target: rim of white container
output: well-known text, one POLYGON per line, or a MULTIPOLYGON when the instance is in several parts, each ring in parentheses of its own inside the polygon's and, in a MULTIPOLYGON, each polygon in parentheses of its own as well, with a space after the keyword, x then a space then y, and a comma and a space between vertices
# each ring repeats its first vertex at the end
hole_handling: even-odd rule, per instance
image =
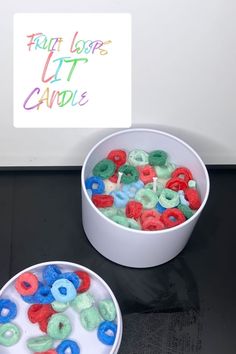
POLYGON ((171 134, 158 130, 154 129, 142 128, 132 128, 116 132, 107 136, 101 140, 96 144, 94 146, 89 152, 86 157, 82 169, 81 177, 82 184, 82 188, 85 194, 85 196, 88 201, 93 209, 103 218, 114 226, 119 228, 122 230, 127 230, 136 234, 144 235, 145 234, 155 235, 158 234, 158 235, 167 233, 171 230, 181 229, 183 226, 188 224, 200 214, 206 203, 209 195, 210 188, 210 184, 208 172, 205 165, 200 157, 196 151, 189 145, 181 139, 171 134), (206 183, 206 191, 204 199, 202 201, 200 208, 195 212, 193 216, 182 223, 176 226, 162 230, 151 231, 131 229, 116 223, 107 217, 101 212, 99 210, 93 203, 88 194, 85 185, 85 167, 89 158, 93 154, 96 149, 106 141, 111 139, 115 136, 120 135, 127 134, 131 132, 137 132, 149 132, 161 134, 171 138, 177 141, 182 144, 188 149, 196 156, 200 163, 203 169, 205 175, 206 183))
POLYGON ((111 349, 111 350, 110 354, 116 354, 121 342, 123 329, 123 324, 120 307, 114 294, 110 287, 108 285, 99 275, 88 268, 79 264, 71 262, 65 261, 49 261, 45 262, 39 263, 26 268, 15 275, 9 280, 4 285, 0 290, 0 296, 2 296, 2 294, 8 286, 9 286, 22 274, 23 274, 28 271, 32 271, 36 268, 37 268, 53 264, 65 266, 70 266, 78 268, 81 270, 86 272, 91 275, 98 280, 99 280, 109 293, 114 303, 116 309, 117 317, 117 333, 115 341, 111 349))

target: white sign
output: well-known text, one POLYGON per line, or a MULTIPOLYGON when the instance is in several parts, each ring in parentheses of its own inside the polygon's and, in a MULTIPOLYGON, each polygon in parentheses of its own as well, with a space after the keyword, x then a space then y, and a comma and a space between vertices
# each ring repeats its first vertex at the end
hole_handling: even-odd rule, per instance
POLYGON ((129 127, 131 123, 131 16, 127 14, 48 14, 14 14, 14 126, 36 128, 65 127, 90 128, 99 127, 103 128, 112 127, 129 127))

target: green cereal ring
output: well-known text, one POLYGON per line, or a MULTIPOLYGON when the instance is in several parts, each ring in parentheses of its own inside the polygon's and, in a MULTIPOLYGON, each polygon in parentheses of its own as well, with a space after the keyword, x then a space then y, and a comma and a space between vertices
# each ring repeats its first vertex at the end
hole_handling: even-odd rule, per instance
POLYGON ((105 194, 109 194, 113 191, 116 190, 117 185, 118 184, 114 183, 108 179, 104 179, 106 180, 103 180, 105 187, 105 194))
POLYGON ((126 217, 125 210, 125 208, 118 208, 117 211, 116 215, 121 216, 122 216, 126 217))
POLYGON ((66 315, 60 314, 53 314, 49 320, 47 328, 47 332, 50 337, 54 339, 61 340, 62 340, 68 337, 71 333, 72 329, 71 324, 69 319, 66 315))
POLYGON ((155 207, 158 201, 158 198, 156 194, 152 191, 148 189, 143 188, 138 190, 135 196, 135 200, 136 200, 142 203, 144 209, 151 209, 155 207))
POLYGON ((51 303, 51 305, 54 311, 58 312, 62 312, 66 311, 69 307, 69 302, 64 303, 57 301, 55 301, 51 303))
POLYGON ((44 336, 40 336, 28 339, 27 341, 27 345, 28 349, 34 352, 43 352, 48 350, 52 348, 53 346, 53 339, 50 337, 46 335, 42 335, 44 336))
POLYGON ((139 177, 139 173, 135 167, 130 165, 122 165, 119 169, 118 171, 123 173, 122 177, 121 178, 121 182, 125 184, 130 184, 130 183, 138 181, 139 177))
POLYGON ((129 163, 134 166, 140 166, 148 164, 148 155, 145 151, 136 149, 134 150, 133 150, 129 153, 128 158, 129 163))
POLYGON ((92 331, 99 326, 99 325, 102 321, 102 318, 97 309, 93 306, 89 308, 82 311, 81 311, 80 315, 80 319, 81 323, 85 330, 92 331))
POLYGON ((166 179, 170 178, 172 173, 175 169, 175 165, 171 163, 167 163, 166 165, 160 166, 155 166, 155 170, 158 177, 159 178, 166 179))
MULTIPOLYGON (((157 181, 156 184, 156 193, 158 197, 159 197, 161 193, 164 188, 163 184, 161 182, 157 181)), ((149 183, 147 183, 144 187, 145 189, 149 189, 153 191, 153 182, 149 183)))
POLYGON ((117 209, 113 207, 109 207, 105 208, 99 208, 100 212, 102 212, 102 215, 103 213, 106 217, 111 218, 115 215, 117 214, 117 209))
POLYGON ((87 291, 76 296, 76 298, 72 301, 71 305, 75 311, 80 312, 85 309, 89 308, 93 305, 94 301, 94 300, 93 296, 89 293, 87 291))
POLYGON ((106 300, 101 300, 98 304, 99 311, 104 320, 110 321, 114 321, 116 317, 116 309, 114 304, 112 300, 110 299, 104 299, 106 300))
POLYGON ((113 215, 115 216, 111 217, 111 221, 112 220, 118 224, 126 227, 129 227, 129 223, 127 217, 119 215, 113 215))
POLYGON ((178 207, 178 209, 180 209, 186 218, 187 219, 188 219, 194 215, 194 213, 189 206, 181 204, 179 204, 178 207))
POLYGON ((155 166, 161 166, 165 165, 168 156, 166 152, 162 150, 156 150, 151 152, 150 152, 148 157, 148 161, 150 165, 155 166))
POLYGON ((128 228, 139 230, 141 229, 140 224, 135 220, 131 218, 127 218, 128 224, 128 228))
POLYGON ((159 203, 160 203, 162 207, 167 208, 172 208, 176 207, 179 203, 179 194, 171 189, 165 188, 162 192, 159 198, 159 203))
POLYGON ((195 180, 189 180, 188 183, 188 187, 191 188, 196 188, 197 186, 197 185, 195 180))
POLYGON ((103 159, 94 166, 93 171, 92 171, 94 176, 97 176, 103 179, 106 179, 110 177, 115 173, 116 167, 116 166, 113 161, 112 161, 108 159, 103 159))
POLYGON ((7 347, 11 346, 15 344, 19 341, 20 337, 20 329, 15 324, 11 323, 5 323, 0 326, 0 345, 6 346, 7 347))

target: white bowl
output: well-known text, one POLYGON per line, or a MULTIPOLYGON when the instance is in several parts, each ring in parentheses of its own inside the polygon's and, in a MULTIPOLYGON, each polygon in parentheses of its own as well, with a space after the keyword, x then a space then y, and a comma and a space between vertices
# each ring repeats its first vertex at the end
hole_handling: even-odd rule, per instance
POLYGON ((172 135, 161 131, 149 129, 127 129, 129 130, 120 131, 105 138, 95 145, 86 157, 82 170, 82 217, 84 230, 90 242, 95 248, 99 252, 107 258, 119 264, 127 266, 140 268, 156 266, 166 262, 170 260, 178 254, 184 248, 188 241, 195 225, 206 203, 209 193, 209 177, 205 165, 199 156, 190 146, 180 139, 172 135), (91 172, 95 164, 107 156, 108 152, 114 149, 124 149, 130 151, 134 149, 141 149, 149 152, 153 150, 160 149, 165 150, 169 155, 171 161, 177 165, 187 166, 192 172, 197 182, 197 187, 202 199, 202 203, 200 207, 192 217, 183 223, 175 227, 158 231, 143 231, 126 228, 117 224, 106 217, 97 209, 91 200, 86 190, 85 183, 86 178, 91 175, 91 172))
MULTIPOLYGON (((97 331, 95 330, 91 332, 85 330, 80 323, 79 318, 75 311, 70 308, 64 312, 69 316, 73 329, 69 339, 75 340, 78 344, 82 353, 111 354, 117 354, 120 346, 122 335, 122 318, 120 309, 117 301, 112 291, 103 279, 95 273, 89 269, 80 265, 74 263, 62 261, 55 261, 51 262, 46 262, 35 265, 25 269, 17 274, 6 283, 0 291, 0 297, 9 299, 16 303, 18 312, 16 317, 12 322, 19 326, 21 330, 21 338, 18 343, 11 347, 4 347, 0 345, 0 354, 13 354, 18 353, 23 354, 30 353, 26 345, 26 340, 32 337, 43 335, 38 326, 29 322, 27 315, 27 311, 30 305, 24 302, 20 297, 15 288, 14 284, 17 278, 22 274, 29 271, 40 277, 43 269, 46 265, 54 264, 58 265, 63 272, 80 271, 84 271, 88 273, 91 279, 91 285, 89 291, 94 297, 96 302, 110 297, 113 300, 117 314, 117 333, 115 341, 112 347, 102 344, 97 338, 97 331)), ((61 342, 55 340, 55 347, 61 342)))

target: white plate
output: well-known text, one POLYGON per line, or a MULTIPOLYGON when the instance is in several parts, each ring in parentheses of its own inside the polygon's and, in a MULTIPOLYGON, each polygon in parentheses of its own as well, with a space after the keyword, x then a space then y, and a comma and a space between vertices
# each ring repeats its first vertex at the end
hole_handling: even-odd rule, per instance
MULTIPOLYGON (((120 309, 117 301, 112 291, 102 278, 89 269, 75 263, 54 261, 42 263, 29 267, 17 274, 6 283, 0 291, 0 297, 9 299, 16 303, 18 312, 16 318, 11 322, 18 325, 21 330, 21 338, 18 343, 11 347, 4 347, 0 345, 0 354, 28 354, 32 353, 26 346, 27 339, 35 336, 39 336, 44 334, 39 328, 38 324, 33 324, 28 320, 27 311, 30 305, 30 304, 25 303, 15 289, 15 280, 22 274, 29 271, 32 272, 41 279, 42 271, 47 265, 56 264, 62 272, 80 271, 84 271, 88 273, 91 279, 91 283, 89 291, 95 300, 95 305, 99 300, 110 298, 113 300, 117 314, 117 333, 115 341, 112 347, 102 344, 97 337, 97 330, 92 331, 90 332, 85 330, 80 323, 79 316, 71 307, 64 312, 69 316, 73 329, 71 334, 68 339, 76 341, 80 348, 80 354, 117 354, 120 346, 122 334, 122 319, 120 309)), ((60 341, 54 341, 54 348, 56 348, 60 341)))

